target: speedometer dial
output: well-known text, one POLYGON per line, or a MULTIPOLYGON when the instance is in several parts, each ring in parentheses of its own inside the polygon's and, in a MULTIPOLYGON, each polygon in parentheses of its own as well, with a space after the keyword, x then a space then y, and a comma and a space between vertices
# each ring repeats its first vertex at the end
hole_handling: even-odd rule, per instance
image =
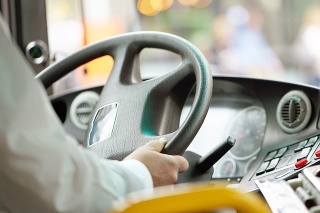
POLYGON ((266 114, 265 110, 261 107, 257 106, 250 106, 240 111, 233 120, 228 129, 227 134, 232 136, 237 139, 235 146, 229 151, 229 155, 233 158, 237 160, 246 160, 256 155, 260 151, 264 136, 265 132, 266 124, 266 114))

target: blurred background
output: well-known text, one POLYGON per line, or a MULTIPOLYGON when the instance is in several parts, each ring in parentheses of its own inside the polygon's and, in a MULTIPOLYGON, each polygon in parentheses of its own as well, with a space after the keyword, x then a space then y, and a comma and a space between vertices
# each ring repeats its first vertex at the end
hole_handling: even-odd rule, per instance
MULTIPOLYGON (((101 39, 123 33, 135 31, 159 31, 171 33, 183 37, 196 45, 206 56, 211 66, 214 75, 226 74, 231 75, 238 75, 298 82, 316 86, 320 86, 320 1, 316 0, 303 1, 299 0, 145 0, 130 1, 126 0, 46 0, 49 47, 52 61, 57 61, 86 45, 101 39)), ((113 65, 113 60, 109 55, 95 60, 81 67, 56 83, 54 89, 55 93, 74 87, 101 84, 106 82, 113 65)), ((146 50, 141 53, 142 68, 142 75, 146 78, 160 75, 173 69, 179 62, 179 57, 165 51, 159 51, 155 54, 150 54, 153 50, 146 50)))

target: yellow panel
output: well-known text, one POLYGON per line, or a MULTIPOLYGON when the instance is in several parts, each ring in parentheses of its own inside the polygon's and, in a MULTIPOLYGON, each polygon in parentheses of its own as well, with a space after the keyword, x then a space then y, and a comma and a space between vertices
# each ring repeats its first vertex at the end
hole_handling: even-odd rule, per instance
POLYGON ((256 194, 244 193, 238 190, 228 188, 221 186, 197 185, 186 185, 186 187, 179 187, 173 192, 169 190, 167 194, 163 197, 163 191, 159 194, 147 199, 141 198, 143 199, 138 200, 137 196, 129 198, 127 200, 116 203, 113 213, 130 213, 145 212, 160 213, 167 212, 174 213, 209 212, 209 211, 227 208, 232 208, 236 210, 240 213, 247 213, 252 212, 267 213, 271 212, 266 203, 256 194))

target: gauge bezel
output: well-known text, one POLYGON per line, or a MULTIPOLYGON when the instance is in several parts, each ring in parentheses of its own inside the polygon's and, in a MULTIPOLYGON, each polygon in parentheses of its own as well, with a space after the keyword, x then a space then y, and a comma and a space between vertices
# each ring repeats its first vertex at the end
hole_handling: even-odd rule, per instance
MULTIPOLYGON (((237 170, 237 165, 236 161, 232 158, 225 158, 224 160, 223 158, 217 167, 218 173, 218 177, 225 178, 229 178, 234 176, 237 170), (232 172, 228 175, 230 176, 222 176, 222 170, 224 169, 223 166, 223 165, 228 162, 232 162, 231 163, 233 167, 232 168, 232 172)), ((215 178, 214 175, 213 178, 215 178)))
MULTIPOLYGON (((265 109, 263 107, 255 105, 253 105, 243 109, 239 112, 238 113, 233 120, 233 122, 229 124, 226 132, 227 134, 225 135, 233 135, 229 133, 233 132, 232 131, 232 127, 237 123, 235 122, 239 122, 239 118, 244 115, 248 112, 252 110, 257 110, 263 112, 263 114, 265 118, 265 123, 263 132, 263 136, 261 137, 260 146, 250 154, 242 157, 238 156, 233 153, 232 154, 232 149, 234 149, 233 147, 228 153, 233 159, 241 161, 247 160, 257 155, 261 150, 261 149, 263 142, 264 137, 267 124, 267 118, 265 109)), ((245 125, 247 125, 246 123, 245 125)))

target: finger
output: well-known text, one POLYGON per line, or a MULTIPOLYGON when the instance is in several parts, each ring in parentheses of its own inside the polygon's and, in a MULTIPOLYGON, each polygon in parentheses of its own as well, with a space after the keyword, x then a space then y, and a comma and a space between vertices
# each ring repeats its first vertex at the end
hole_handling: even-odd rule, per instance
POLYGON ((173 156, 175 159, 177 163, 180 174, 181 172, 185 172, 187 171, 189 167, 189 163, 188 162, 184 157, 180 156, 176 155, 178 156, 173 156))
POLYGON ((144 145, 144 147, 157 152, 161 152, 164 147, 167 143, 166 139, 161 139, 157 140, 151 141, 144 145))

